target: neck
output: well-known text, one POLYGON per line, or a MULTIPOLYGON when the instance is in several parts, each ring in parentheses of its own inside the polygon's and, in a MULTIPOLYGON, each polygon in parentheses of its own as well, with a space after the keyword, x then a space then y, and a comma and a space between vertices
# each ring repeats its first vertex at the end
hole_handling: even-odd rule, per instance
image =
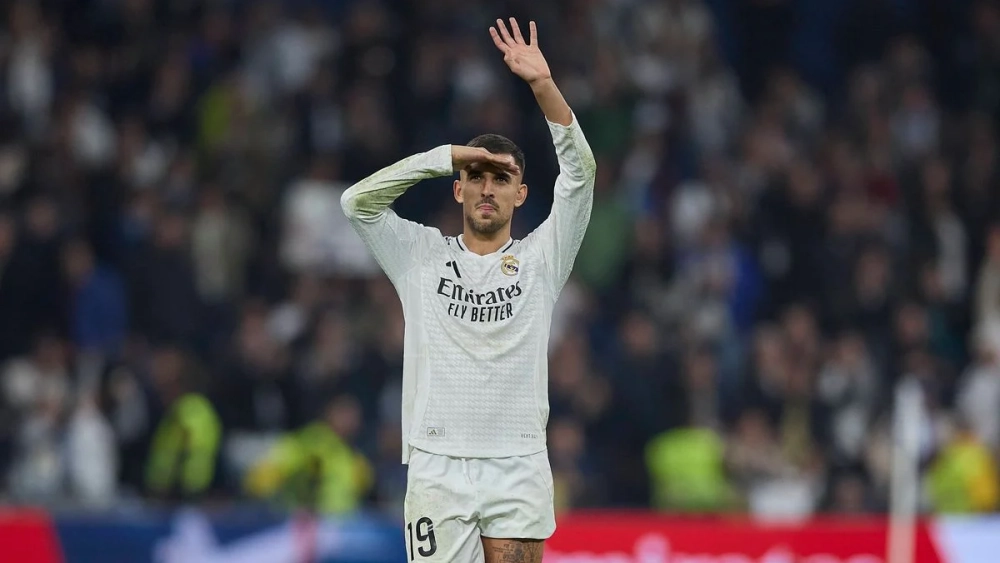
POLYGON ((510 226, 508 225, 496 233, 488 234, 479 233, 472 230, 467 224, 464 230, 462 239, 469 251, 479 255, 484 256, 498 251, 510 238, 510 226))

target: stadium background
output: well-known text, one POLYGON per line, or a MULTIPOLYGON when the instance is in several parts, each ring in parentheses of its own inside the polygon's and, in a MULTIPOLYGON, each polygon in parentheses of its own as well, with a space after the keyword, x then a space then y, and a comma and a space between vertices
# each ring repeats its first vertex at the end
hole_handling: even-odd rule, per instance
MULTIPOLYGON (((262 1, 54 0, 0 1, 0 499, 10 506, 43 508, 66 537, 99 538, 95 527, 67 534, 63 519, 113 526, 140 518, 169 518, 180 505, 212 514, 295 514, 311 509, 328 518, 398 519, 406 481, 398 454, 402 317, 397 298, 339 211, 339 194, 353 182, 407 154, 492 131, 510 136, 525 148, 531 197, 515 218, 515 236, 523 236, 546 217, 556 168, 544 122, 527 88, 508 72, 485 32, 491 20, 507 15, 537 20, 542 47, 600 162, 593 217, 572 278, 560 300, 552 332, 550 448, 560 515, 595 509, 784 518, 839 515, 867 522, 888 511, 893 391, 902 380, 921 386, 921 511, 928 516, 991 513, 1000 508, 1000 191, 1000 5, 989 0, 563 0, 559 1, 391 0, 262 1)), ((396 205, 402 215, 457 234, 462 219, 443 180, 413 188, 396 205)))

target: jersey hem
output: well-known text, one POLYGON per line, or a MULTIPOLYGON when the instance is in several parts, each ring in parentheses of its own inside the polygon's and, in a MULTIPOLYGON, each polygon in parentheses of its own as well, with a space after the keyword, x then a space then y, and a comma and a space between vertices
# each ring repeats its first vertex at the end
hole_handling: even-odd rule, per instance
POLYGON ((420 450, 434 455, 438 455, 456 458, 479 459, 497 459, 529 456, 546 451, 547 447, 544 443, 516 450, 504 449, 506 450, 489 451, 474 449, 450 448, 413 440, 408 443, 405 447, 420 450))

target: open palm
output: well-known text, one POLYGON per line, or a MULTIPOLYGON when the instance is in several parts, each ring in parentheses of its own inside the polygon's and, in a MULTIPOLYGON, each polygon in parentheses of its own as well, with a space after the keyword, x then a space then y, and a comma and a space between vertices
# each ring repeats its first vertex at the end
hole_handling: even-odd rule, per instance
POLYGON ((511 32, 509 32, 502 19, 497 19, 497 27, 490 27, 490 33, 497 48, 504 53, 504 60, 512 72, 530 84, 552 77, 547 63, 538 47, 536 25, 534 21, 529 22, 529 42, 525 42, 515 18, 510 18, 511 32))

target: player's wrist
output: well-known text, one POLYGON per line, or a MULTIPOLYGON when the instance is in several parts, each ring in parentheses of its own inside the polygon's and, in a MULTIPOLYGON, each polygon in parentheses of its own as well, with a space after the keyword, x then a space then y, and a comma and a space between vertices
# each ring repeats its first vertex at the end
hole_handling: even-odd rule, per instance
POLYGON ((451 145, 451 163, 453 172, 458 172, 467 165, 470 159, 469 148, 461 145, 451 145))
POLYGON ((536 94, 550 88, 555 87, 554 79, 550 75, 529 80, 528 83, 531 88, 536 94))

